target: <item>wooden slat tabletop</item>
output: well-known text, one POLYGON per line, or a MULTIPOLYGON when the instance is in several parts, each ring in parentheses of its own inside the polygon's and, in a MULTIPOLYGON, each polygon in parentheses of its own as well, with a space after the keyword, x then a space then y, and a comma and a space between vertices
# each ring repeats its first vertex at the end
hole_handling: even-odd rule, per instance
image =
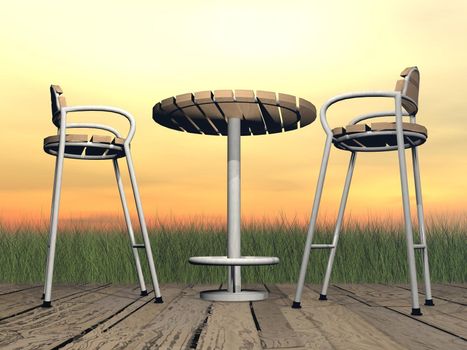
MULTIPOLYGON (((94 285, 56 286, 53 291, 53 308, 40 308, 42 286, 31 286, 0 285, 0 349, 253 349, 461 349, 467 348, 467 309, 465 302, 467 288, 465 284, 436 284, 432 286, 435 307, 422 306, 423 316, 411 316, 410 291, 407 285, 355 284, 330 285, 327 301, 318 301, 320 285, 305 285, 301 309, 290 308, 295 292, 295 285, 283 284, 252 285, 245 287, 270 290, 269 300, 247 303, 210 302, 199 299, 199 291, 220 288, 218 286, 166 284, 161 286, 164 304, 154 304, 152 293, 142 298, 136 286, 94 285)), ((424 300, 423 289, 420 288, 420 301, 424 300)))

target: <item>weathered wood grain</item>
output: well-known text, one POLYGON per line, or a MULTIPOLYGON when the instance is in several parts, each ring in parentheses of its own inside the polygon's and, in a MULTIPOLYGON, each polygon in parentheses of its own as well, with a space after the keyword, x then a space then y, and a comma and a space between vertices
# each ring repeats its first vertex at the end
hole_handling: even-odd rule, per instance
MULTIPOLYGON (((441 284, 432 284, 431 287, 432 291, 432 295, 434 299, 440 299, 453 302, 463 304, 465 307, 467 304, 467 290, 465 289, 459 288, 455 286, 449 286, 441 284)), ((410 287, 406 284, 397 284, 396 287, 407 289, 405 290, 410 290, 410 287)), ((425 295, 425 291, 422 283, 419 287, 419 293, 425 295)))
POLYGON ((430 327, 425 324, 389 309, 384 307, 368 307, 365 305, 349 304, 348 308, 359 315, 367 321, 398 343, 412 350, 430 350, 447 349, 458 350, 465 349, 465 342, 458 338, 433 327, 430 327))
POLYGON ((110 287, 56 302, 52 308, 38 308, 17 317, 5 320, 0 323, 1 330, 0 337, 0 348, 6 347, 14 349, 52 348, 59 345, 109 317, 113 315, 121 309, 138 299, 135 295, 134 287, 110 287))
MULTIPOLYGON (((282 310, 290 307, 284 299, 288 299, 278 288, 273 285, 268 286, 270 292, 269 297, 267 300, 251 303, 260 328, 259 335, 261 340, 261 344, 264 349, 285 348, 291 348, 304 347, 304 343, 291 326, 283 314, 282 310)), ((247 288, 258 290, 263 290, 265 289, 264 285, 248 285, 247 288)))
POLYGON ((284 304, 284 308, 281 309, 282 313, 303 344, 305 349, 321 349, 326 350, 331 349, 335 349, 333 345, 328 340, 321 329, 318 326, 316 322, 311 319, 304 313, 302 309, 292 309, 291 306, 295 291, 295 286, 282 284, 278 284, 274 285, 267 285, 273 294, 281 294, 283 297, 279 300, 284 304))
MULTIPOLYGON (((404 290, 393 286, 390 288, 386 288, 386 285, 380 285, 381 289, 375 284, 339 284, 334 287, 339 288, 352 297, 357 299, 372 306, 398 306, 403 307, 405 306, 411 308, 410 298, 410 294, 404 292, 404 290)), ((329 297, 331 297, 331 293, 329 293, 329 297)))
MULTIPOLYGON (((0 295, 0 320, 22 312, 29 309, 42 305, 42 285, 41 288, 36 288, 26 289, 10 294, 0 295)), ((53 304, 57 301, 70 297, 82 294, 99 287, 98 285, 82 285, 76 286, 55 286, 53 290, 53 298, 52 300, 53 304)))
POLYGON ((161 291, 164 302, 163 304, 154 304, 154 294, 150 293, 149 297, 139 299, 133 304, 127 307, 125 310, 99 325, 90 332, 73 340, 74 341, 67 345, 62 349, 99 349, 106 346, 109 348, 113 345, 118 345, 121 335, 119 331, 112 331, 113 328, 122 329, 130 322, 132 331, 136 329, 135 324, 138 321, 142 328, 146 323, 144 319, 140 317, 142 312, 141 308, 149 308, 152 312, 145 312, 144 315, 153 317, 172 304, 170 303, 188 286, 177 285, 173 284, 163 286, 161 291), (136 320, 126 321, 126 320, 135 316, 136 320))
POLYGON ((39 288, 42 286, 40 285, 34 285, 14 284, 1 284, 0 287, 0 296, 8 294, 10 294, 29 289, 34 289, 39 288))
MULTIPOLYGON (((355 303, 357 304, 366 302, 362 299, 357 297, 358 296, 352 295, 349 299, 349 292, 338 287, 339 286, 329 285, 327 292, 327 296, 328 300, 340 305, 347 305, 350 303, 355 303)), ((319 305, 322 305, 323 301, 319 301, 318 298, 321 291, 321 285, 307 284, 306 287, 318 294, 317 300, 319 305)), ((373 303, 368 303, 368 306, 377 306, 377 304, 373 303)))
MULTIPOLYGON (((410 349, 418 350, 447 348, 452 349, 465 349, 465 342, 456 337, 422 323, 388 308, 380 306, 376 303, 361 297, 356 298, 351 292, 345 292, 344 290, 334 287, 340 293, 348 294, 349 300, 362 300, 362 303, 349 302, 346 307, 359 315, 374 326, 400 344, 410 349)), ((385 303, 392 303, 387 298, 389 293, 382 293, 378 295, 386 296, 385 303)), ((332 303, 334 293, 330 287, 329 298, 332 303)), ((392 302, 396 304, 401 304, 397 297, 392 302)), ((339 285, 342 289, 345 285, 339 285)), ((408 301, 406 307, 410 307, 408 301)))
POLYGON ((217 302, 212 304, 211 310, 206 323, 201 333, 196 349, 208 350, 231 349, 246 349, 253 350, 262 349, 261 345, 261 341, 258 335, 251 313, 249 303, 246 302, 236 303, 217 302))
POLYGON ((190 287, 184 289, 170 302, 165 305, 150 303, 127 318, 108 331, 100 338, 99 349, 147 349, 151 348, 172 349, 179 349, 186 348, 191 341, 196 330, 206 317, 208 308, 210 303, 199 299, 199 291, 204 288, 194 288, 190 287), (159 312, 155 311, 162 306, 164 308, 159 312))
MULTIPOLYGON (((342 287, 347 289, 364 300, 373 302, 401 313, 432 326, 462 338, 467 339, 467 307, 449 302, 441 299, 435 300, 435 307, 422 307, 423 316, 411 316, 410 291, 396 286, 386 285, 372 284, 370 285, 347 285, 342 287)), ((424 295, 419 295, 420 300, 424 301, 424 295)))
POLYGON ((441 285, 452 287, 467 289, 467 283, 453 283, 445 284, 445 283, 441 285))
MULTIPOLYGON (((407 348, 399 344, 375 327, 369 322, 353 311, 343 306, 331 301, 319 301, 317 293, 308 288, 304 288, 302 299, 302 309, 293 311, 301 311, 305 316, 307 321, 315 325, 315 327, 321 331, 324 338, 330 345, 334 349, 403 349, 407 348)), ((295 288, 289 285, 278 285, 279 288, 292 299, 295 292, 295 288)), ((313 346, 313 341, 312 337, 307 345, 313 346)))
MULTIPOLYGON (((41 288, 29 288, 22 285, 22 290, 0 296, 0 311, 17 309, 25 312, 0 321, 0 349, 47 349, 57 347, 68 349, 142 349, 156 348, 165 349, 278 349, 430 349, 466 349, 465 333, 467 320, 466 307, 460 303, 465 297, 465 287, 433 284, 435 307, 422 307, 423 317, 410 316, 410 292, 407 285, 357 285, 341 284, 330 286, 328 293, 328 301, 318 301, 321 285, 305 285, 301 309, 290 308, 295 292, 295 285, 267 285, 270 292, 269 300, 252 303, 260 331, 255 326, 249 303, 213 303, 200 300, 197 292, 218 286, 198 286, 194 288, 188 286, 162 285, 164 304, 153 304, 153 295, 141 298, 136 287, 110 286, 96 290, 88 289, 97 286, 63 286, 54 288, 53 308, 49 309, 34 306, 40 305, 41 288), (436 295, 443 295, 443 299, 438 299, 436 295)), ((1 291, 15 291, 15 286, 0 286, 1 291)), ((257 285, 245 287, 265 288, 257 285)), ((420 295, 420 300, 424 301, 424 295, 420 295)))

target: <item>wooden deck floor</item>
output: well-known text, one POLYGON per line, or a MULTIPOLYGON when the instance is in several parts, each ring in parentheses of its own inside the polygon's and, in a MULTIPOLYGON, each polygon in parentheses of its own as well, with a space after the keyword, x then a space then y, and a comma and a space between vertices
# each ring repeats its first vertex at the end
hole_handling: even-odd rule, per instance
MULTIPOLYGON (((446 349, 467 349, 467 284, 433 285, 435 307, 422 307, 423 317, 410 317, 410 297, 407 285, 333 285, 328 292, 329 301, 318 301, 319 287, 315 285, 306 285, 301 310, 290 308, 295 289, 292 285, 261 285, 248 287, 267 288, 270 292, 270 298, 266 301, 249 303, 213 303, 200 300, 198 294, 200 290, 216 288, 220 286, 162 285, 164 304, 153 304, 151 296, 139 297, 139 291, 133 286, 105 285, 55 286, 53 293, 53 307, 48 309, 40 307, 42 286, 0 285, 0 349, 265 349, 446 349)), ((425 300, 422 292, 419 300, 425 300)))

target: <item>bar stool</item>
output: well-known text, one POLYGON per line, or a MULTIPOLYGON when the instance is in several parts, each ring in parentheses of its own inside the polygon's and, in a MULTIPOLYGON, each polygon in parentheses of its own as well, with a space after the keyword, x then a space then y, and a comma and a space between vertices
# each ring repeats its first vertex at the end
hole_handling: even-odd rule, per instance
POLYGON ((51 85, 50 90, 51 96, 52 122, 58 128, 57 135, 50 136, 45 138, 43 147, 45 152, 56 157, 52 203, 46 269, 46 278, 43 297, 43 307, 51 307, 51 294, 59 208, 64 158, 88 160, 112 160, 113 165, 131 246, 133 253, 142 297, 148 295, 139 258, 138 249, 145 249, 155 294, 155 303, 162 303, 162 300, 152 253, 138 188, 130 150, 130 144, 135 132, 135 121, 132 115, 122 109, 106 106, 67 106, 62 89, 57 85, 51 85), (130 124, 129 131, 125 138, 113 127, 101 124, 89 123, 67 123, 67 115, 75 112, 105 112, 117 114, 126 118, 130 124), (117 159, 125 157, 128 169, 144 243, 136 243, 117 159), (66 134, 67 130, 76 128, 95 129, 111 132, 112 136, 92 135, 89 139, 88 135, 76 134, 66 134))
POLYGON ((398 80, 394 91, 375 91, 348 93, 331 98, 322 107, 320 113, 321 123, 327 136, 316 190, 313 205, 295 298, 291 307, 296 308, 301 308, 301 299, 309 257, 311 249, 331 249, 321 293, 319 299, 326 300, 327 291, 350 185, 356 159, 357 152, 379 152, 397 150, 398 154, 407 247, 408 264, 411 288, 412 315, 422 315, 419 304, 414 249, 421 249, 423 253, 425 292, 426 297, 425 305, 430 306, 434 305, 432 300, 422 198, 417 148, 427 140, 427 129, 416 123, 416 114, 418 110, 418 100, 420 75, 417 67, 410 67, 403 70, 401 74, 402 80, 398 80), (351 151, 350 161, 347 173, 332 242, 331 244, 312 244, 321 196, 332 142, 337 149, 351 151), (350 121, 349 125, 332 129, 328 125, 326 114, 328 109, 337 102, 352 99, 377 97, 394 99, 396 109, 361 115, 350 121), (411 219, 405 153, 406 148, 412 149, 412 155, 420 240, 421 244, 414 244, 411 219), (381 117, 395 117, 395 122, 374 122, 369 125, 361 122, 366 120, 381 117), (410 122, 403 122, 403 117, 409 117, 410 122))

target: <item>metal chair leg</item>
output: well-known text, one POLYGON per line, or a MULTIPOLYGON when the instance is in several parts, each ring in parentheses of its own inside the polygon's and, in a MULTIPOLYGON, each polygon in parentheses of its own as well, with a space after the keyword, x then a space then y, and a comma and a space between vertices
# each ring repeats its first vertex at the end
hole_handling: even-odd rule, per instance
POLYGON ((123 209, 124 213, 125 220, 128 230, 128 236, 129 234, 131 248, 134 256, 136 269, 141 291, 141 296, 144 296, 148 294, 146 287, 142 270, 138 251, 134 244, 136 244, 130 216, 125 195, 119 167, 117 159, 113 159, 113 164, 118 188, 123 209))
POLYGON ((402 122, 402 117, 401 96, 400 94, 396 96, 395 109, 396 107, 396 128, 400 173, 402 196, 406 236, 407 246, 407 254, 411 289, 412 309, 412 315, 422 315, 419 304, 418 290, 417 281, 414 248, 410 209, 406 163, 402 122))
POLYGON ((414 175, 414 180, 416 192, 417 214, 418 218, 419 230, 419 234, 423 251, 423 262, 424 266, 423 269, 424 273, 425 293, 425 306, 434 306, 431 290, 430 273, 429 269, 428 252, 426 237, 422 196, 419 165, 418 156, 418 150, 414 147, 412 150, 412 156, 414 175))
POLYGON ((297 288, 294 300, 291 308, 301 308, 301 299, 310 255, 312 242, 314 234, 321 197, 323 189, 326 172, 329 158, 331 145, 332 141, 332 137, 327 137, 324 149, 322 161, 315 194, 310 222, 307 234, 306 242, 302 260, 299 277, 297 284, 297 288))
POLYGON ((65 147, 65 128, 60 129, 60 141, 58 153, 56 160, 56 166, 54 180, 54 184, 51 213, 51 221, 49 235, 48 250, 46 270, 46 277, 44 290, 43 307, 51 307, 51 296, 55 251, 56 241, 58 222, 58 218, 60 199, 62 179, 65 147))
MULTIPOLYGON (((51 207, 49 223, 53 222, 52 221, 53 213, 53 204, 55 196, 55 192, 56 182, 58 167, 58 157, 56 157, 54 173, 53 193, 52 194, 51 207)), ((50 244, 50 232, 49 234, 47 244, 47 254, 45 268, 44 279, 45 279, 48 273, 49 250, 50 244)), ((45 296, 46 283, 44 283, 43 293, 41 298, 42 300, 46 297, 45 296)))
POLYGON ((349 191, 354 168, 356 159, 356 153, 352 152, 346 177, 342 196, 335 228, 331 250, 329 257, 326 271, 321 293, 320 296, 320 300, 326 300, 327 291, 332 270, 335 255, 338 242, 344 214, 349 191))
POLYGON ((145 249, 147 254, 147 258, 152 280, 156 298, 155 299, 155 303, 161 303, 164 301, 162 299, 153 258, 152 251, 146 225, 143 211, 139 192, 137 184, 130 150, 128 144, 125 144, 124 148, 125 150, 126 159, 128 168, 136 206, 138 216, 142 233, 145 249))

